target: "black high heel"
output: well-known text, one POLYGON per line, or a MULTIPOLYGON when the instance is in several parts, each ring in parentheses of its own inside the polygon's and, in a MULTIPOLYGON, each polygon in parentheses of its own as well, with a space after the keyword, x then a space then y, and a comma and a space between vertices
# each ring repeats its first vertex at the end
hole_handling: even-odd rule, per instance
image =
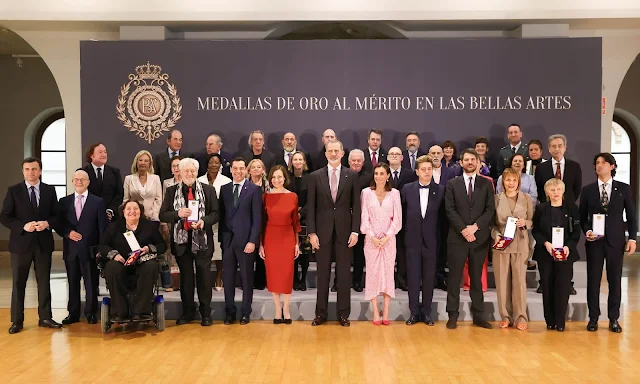
POLYGON ((282 311, 282 316, 284 325, 285 324, 290 325, 292 324, 292 320, 291 318, 287 319, 284 316, 284 311, 282 311))

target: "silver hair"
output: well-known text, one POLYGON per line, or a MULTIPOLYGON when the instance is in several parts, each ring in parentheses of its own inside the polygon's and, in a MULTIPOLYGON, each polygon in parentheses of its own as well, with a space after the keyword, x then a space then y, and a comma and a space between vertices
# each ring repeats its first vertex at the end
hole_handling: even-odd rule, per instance
POLYGON ((264 148, 266 149, 266 138, 264 133, 260 130, 255 130, 251 132, 248 139, 248 144, 251 149, 252 147, 252 139, 254 134, 258 133, 262 135, 264 140, 265 140, 265 144, 264 148))
POLYGON ((351 158, 358 155, 362 156, 362 157, 364 161, 364 153, 362 150, 358 149, 354 149, 349 152, 348 160, 350 161, 353 159, 351 158))
POLYGON ((191 166, 195 167, 196 173, 199 169, 199 162, 196 160, 192 158, 183 158, 179 163, 179 168, 182 172, 187 166, 191 166))
POLYGON ((214 137, 216 141, 217 144, 222 145, 223 145, 223 143, 220 136, 217 134, 211 134, 206 138, 214 137))
POLYGON ((553 140, 558 139, 562 139, 564 143, 565 147, 567 144, 567 139, 565 135, 561 134, 554 134, 550 136, 549 135, 548 142, 549 143, 553 140))

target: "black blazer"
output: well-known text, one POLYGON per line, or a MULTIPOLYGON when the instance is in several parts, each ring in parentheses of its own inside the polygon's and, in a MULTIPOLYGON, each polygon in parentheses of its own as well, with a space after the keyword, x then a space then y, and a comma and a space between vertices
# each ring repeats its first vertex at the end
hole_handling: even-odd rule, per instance
POLYGON ((373 177, 371 173, 364 170, 365 169, 360 169, 362 171, 358 172, 358 181, 360 190, 362 190, 365 188, 370 187, 370 184, 373 179, 373 177))
MULTIPOLYGON (((579 196, 582 186, 582 173, 580 165, 576 162, 569 159, 565 158, 565 169, 563 175, 563 181, 565 185, 564 201, 576 202, 579 196)), ((538 199, 541 203, 547 201, 546 195, 544 192, 544 184, 550 179, 555 177, 555 168, 552 164, 553 161, 551 159, 538 165, 535 172, 535 177, 538 193, 538 199)))
MULTIPOLYGON (((171 168, 171 157, 168 151, 168 147, 165 147, 164 151, 160 153, 153 155, 153 159, 154 173, 160 177, 161 181, 174 177, 171 168)), ((195 158, 193 154, 187 152, 182 148, 179 152, 179 156, 183 158, 195 158)), ((203 166, 200 162, 200 168, 204 167, 203 166)), ((205 170, 206 170, 206 163, 204 166, 205 170)))
MULTIPOLYGON (((618 181, 613 180, 611 187, 611 194, 609 197, 609 202, 606 212, 600 201, 600 189, 597 181, 584 187, 580 195, 580 203, 579 208, 581 225, 584 233, 592 229, 593 214, 606 214, 605 223, 605 239, 610 246, 624 249, 626 242, 625 230, 629 232, 629 239, 635 240, 637 233, 637 220, 635 208, 631 192, 629 185, 618 181), (623 213, 625 210, 627 214, 627 223, 623 219, 623 213)), ((590 242, 585 243, 588 246, 590 242)))
MULTIPOLYGON (((169 224, 171 244, 171 250, 174 255, 179 256, 183 255, 186 251, 191 249, 191 244, 175 244, 173 236, 174 224, 178 222, 183 225, 185 219, 180 218, 177 211, 174 209, 173 204, 177 188, 182 186, 182 182, 171 187, 167 188, 163 202, 160 210, 159 217, 160 221, 169 224)), ((214 187, 203 183, 201 184, 205 198, 205 216, 200 218, 204 221, 204 226, 207 236, 207 249, 205 254, 209 257, 213 257, 215 239, 213 233, 213 225, 219 221, 220 215, 218 200, 216 192, 214 187)))
POLYGON ((123 180, 119 169, 105 164, 103 167, 103 180, 101 181, 97 179, 97 175, 93 168, 92 164, 88 164, 82 169, 88 173, 90 182, 88 189, 89 193, 102 198, 104 203, 105 209, 111 209, 116 217, 118 214, 119 208, 123 201, 124 194, 123 185, 123 180))
POLYGON ((63 260, 74 260, 76 257, 83 261, 87 261, 95 256, 91 248, 99 245, 101 237, 107 226, 108 221, 104 205, 103 199, 89 193, 86 198, 79 221, 76 216, 75 205, 75 194, 71 194, 64 197, 59 201, 59 228, 57 232, 63 239, 63 260), (72 230, 82 234, 82 239, 76 242, 68 238, 69 234, 72 230))
POLYGON ((476 239, 473 244, 480 246, 486 246, 490 240, 491 226, 493 222, 495 211, 495 204, 494 191, 492 186, 492 182, 482 176, 476 175, 474 189, 471 203, 468 197, 464 179, 464 176, 459 176, 449 181, 446 186, 445 201, 445 206, 446 214, 450 224, 448 238, 448 243, 469 244, 466 239, 462 236, 461 232, 468 225, 478 224, 479 229, 475 234, 476 239))
MULTIPOLYGON (((373 167, 371 161, 371 155, 369 151, 369 150, 368 146, 367 148, 363 149, 364 155, 364 163, 363 168, 367 171, 372 173, 373 169, 373 167)), ((383 162, 388 164, 387 155, 386 151, 381 147, 380 147, 378 151, 377 163, 379 163, 383 162)))
MULTIPOLYGON (((411 169, 411 165, 410 156, 408 150, 404 149, 406 150, 402 150, 403 158, 401 165, 404 169, 405 168, 411 169)), ((427 154, 428 153, 424 151, 420 148, 419 147, 416 153, 416 162, 419 157, 427 154)))
MULTIPOLYGON (((268 174, 271 168, 275 163, 276 159, 274 154, 265 149, 264 149, 261 155, 261 159, 265 166, 265 172, 268 174)), ((245 159, 247 166, 253 158, 254 155, 251 149, 242 153, 238 156, 245 159)))
POLYGON ((39 245, 42 252, 47 253, 53 252, 54 248, 52 229, 58 230, 58 202, 55 187, 40 182, 40 202, 37 210, 33 209, 27 187, 24 181, 8 188, 0 215, 0 222, 6 227, 10 229, 9 250, 11 253, 22 254, 29 252, 35 243, 39 245), (32 221, 48 221, 50 228, 40 232, 36 231, 30 233, 23 230, 25 223, 32 221))
POLYGON ((402 192, 403 187, 407 184, 416 181, 418 177, 415 171, 413 171, 409 168, 401 167, 400 170, 399 177, 397 182, 393 179, 393 175, 394 171, 392 169, 390 175, 392 182, 392 186, 402 192))
MULTIPOLYGON (((549 202, 538 204, 534 213, 532 233, 536 242, 533 255, 533 260, 539 260, 542 258, 548 258, 552 259, 552 256, 548 253, 544 244, 546 242, 552 242, 551 206, 549 202)), ((577 244, 581 236, 580 227, 580 222, 578 208, 574 202, 564 200, 562 208, 566 219, 564 227, 564 244, 569 248, 570 252, 568 260, 573 262, 578 261, 580 257, 577 251, 577 244)))
POLYGON ((341 167, 336 202, 334 203, 331 195, 327 166, 312 173, 310 178, 307 205, 307 225, 309 234, 315 233, 319 238, 321 246, 328 246, 335 228, 338 243, 346 243, 351 233, 360 233, 361 210, 360 195, 361 191, 357 173, 345 167, 341 167))
MULTIPOLYGON (((276 152, 274 155, 275 159, 274 161, 274 165, 281 165, 288 169, 288 165, 287 165, 284 157, 285 156, 284 151, 284 150, 283 150, 276 152)), ((307 153, 305 153, 305 161, 309 170, 313 170, 313 164, 310 155, 307 153)))
POLYGON ((435 252, 438 250, 438 239, 440 239, 440 224, 445 217, 444 205, 445 197, 445 186, 437 184, 433 178, 429 186, 429 196, 426 213, 424 219, 422 216, 422 211, 420 199, 420 186, 418 181, 413 182, 405 185, 401 193, 403 212, 403 222, 405 246, 414 249, 419 249, 423 246, 435 252))
MULTIPOLYGON (((221 162, 222 168, 222 174, 230 178, 231 178, 231 174, 230 170, 233 157, 230 153, 224 151, 220 151, 221 162)), ((196 160, 199 162, 198 178, 204 175, 207 173, 208 163, 208 158, 209 156, 206 151, 200 153, 195 155, 196 160)))
POLYGON ((306 223, 306 203, 307 203, 310 173, 308 172, 303 172, 300 178, 300 186, 301 187, 297 188, 295 182, 296 177, 292 173, 290 176, 291 181, 288 188, 298 196, 298 205, 300 209, 301 221, 306 223))
MULTIPOLYGON (((328 165, 328 161, 326 157, 326 149, 323 144, 321 151, 318 153, 313 161, 313 168, 310 167, 309 169, 318 170, 327 166, 328 165)), ((341 164, 345 167, 349 168, 348 159, 349 150, 344 147, 344 155, 341 160, 341 164)))
MULTIPOLYGON (((125 219, 123 218, 109 224, 100 241, 99 251, 104 258, 110 251, 115 250, 126 260, 131 250, 125 238, 124 233, 127 232, 125 219)), ((166 244, 156 224, 142 217, 141 216, 137 229, 133 232, 140 246, 141 247, 150 246, 154 246, 158 255, 163 254, 166 250, 166 244)))

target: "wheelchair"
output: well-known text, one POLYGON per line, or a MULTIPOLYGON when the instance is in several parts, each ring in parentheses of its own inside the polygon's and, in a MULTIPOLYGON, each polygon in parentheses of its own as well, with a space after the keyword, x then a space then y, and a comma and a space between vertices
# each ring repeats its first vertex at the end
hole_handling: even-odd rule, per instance
MULTIPOLYGON (((155 327, 159 332, 165 330, 165 305, 163 296, 159 292, 160 267, 158 273, 158 277, 154 285, 154 289, 155 293, 152 305, 152 319, 139 321, 135 321, 127 320, 117 323, 113 321, 110 314, 111 302, 111 298, 108 296, 103 297, 101 303, 101 313, 100 320, 102 333, 106 334, 113 325, 118 324, 126 325, 131 324, 153 323, 155 327)), ((131 308, 135 296, 136 282, 136 276, 132 274, 127 276, 126 282, 128 307, 131 308)), ((104 279, 104 267, 108 259, 97 252, 97 263, 100 274, 104 279)), ((132 317, 130 312, 128 317, 132 317)), ((107 284, 107 291, 109 289, 107 284)))

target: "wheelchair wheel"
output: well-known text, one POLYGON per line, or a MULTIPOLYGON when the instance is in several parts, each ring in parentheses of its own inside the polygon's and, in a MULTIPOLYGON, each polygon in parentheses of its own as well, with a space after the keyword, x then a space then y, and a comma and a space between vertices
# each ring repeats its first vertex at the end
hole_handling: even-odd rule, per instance
POLYGON ((110 329, 112 324, 111 324, 109 312, 110 312, 110 302, 109 298, 103 298, 103 300, 101 306, 101 319, 100 317, 101 325, 101 330, 103 334, 107 334, 105 333, 110 329))
POLYGON ((162 331, 165 329, 165 304, 162 296, 158 296, 154 302, 154 320, 155 326, 157 330, 162 331))

